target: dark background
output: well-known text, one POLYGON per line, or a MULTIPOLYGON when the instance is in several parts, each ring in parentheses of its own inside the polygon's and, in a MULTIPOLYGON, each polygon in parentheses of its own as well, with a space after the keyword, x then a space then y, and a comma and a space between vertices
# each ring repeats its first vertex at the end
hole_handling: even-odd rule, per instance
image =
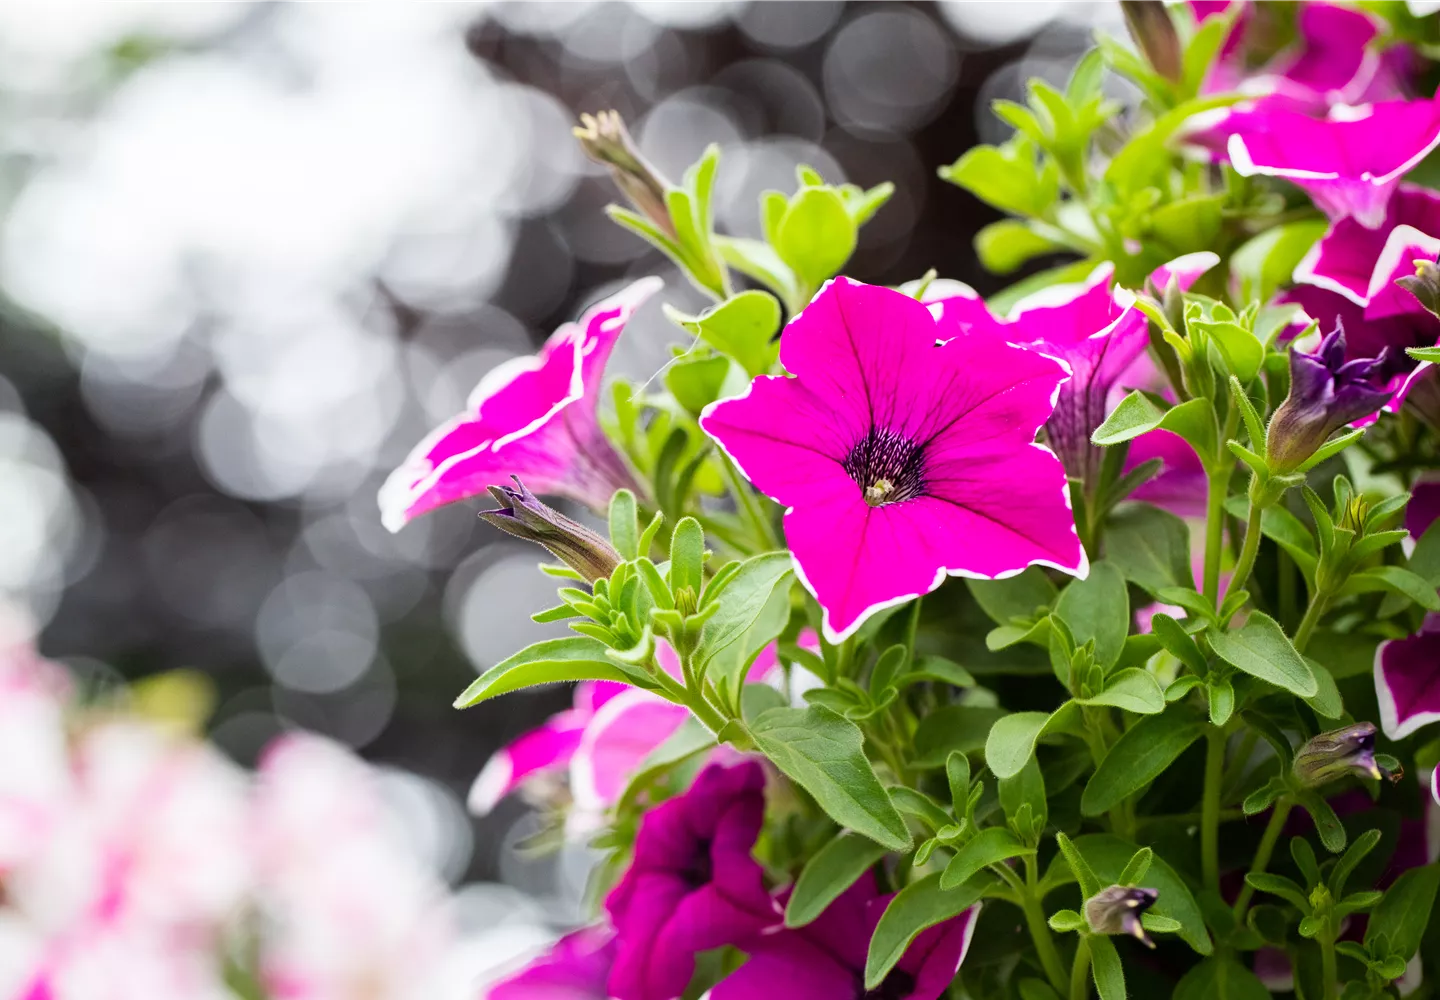
MULTIPOLYGON (((288 5, 253 5, 198 29, 121 24, 42 80, 10 80, 4 108, 7 191, 6 304, 0 324, 0 412, 1 444, 0 501, 49 512, 41 559, 24 517, 11 519, 12 570, 0 582, 43 621, 42 650, 100 681, 190 667, 217 687, 211 736, 242 763, 285 726, 311 727, 358 748, 366 757, 424 777, 431 805, 454 826, 468 784, 491 751, 569 701, 563 689, 514 696, 462 713, 449 704, 478 670, 542 633, 525 615, 548 603, 536 553, 503 540, 474 519, 475 503, 440 511, 392 538, 380 528, 373 498, 382 478, 494 362, 531 349, 610 285, 647 273, 667 274, 666 298, 683 307, 699 302, 656 254, 603 219, 601 207, 616 196, 604 174, 579 160, 565 127, 578 112, 618 108, 658 168, 675 178, 709 140, 721 141, 721 225, 756 230, 762 188, 794 189, 793 164, 810 161, 832 181, 895 182, 898 193, 865 230, 847 273, 871 283, 902 283, 932 269, 988 293, 1012 281, 981 272, 970 241, 997 214, 934 173, 978 141, 999 141, 1007 132, 984 111, 993 97, 1019 97, 1023 78, 1039 74, 1061 83, 1096 21, 1118 34, 1113 5, 1069 4, 1058 23, 1047 5, 784 2, 731 5, 532 4, 450 12, 417 44, 387 46, 385 25, 347 31, 367 16, 343 5, 316 26, 288 5), (352 130, 423 179, 423 159, 459 149, 453 230, 394 221, 321 295, 302 271, 263 281, 241 310, 228 290, 251 279, 225 239, 206 241, 203 219, 171 238, 182 332, 136 362, 97 286, 133 292, 125 241, 151 245, 149 194, 163 201, 178 185, 216 183, 207 197, 221 217, 254 177, 287 176, 282 161, 305 153, 259 145, 222 182, 185 172, 147 188, 144 173, 170 176, 165 142, 139 148, 139 180, 108 195, 100 162, 135 124, 134 97, 177 66, 240 65, 293 101, 322 92, 333 62, 360 80, 395 78, 398 122, 428 113, 423 87, 406 109, 408 69, 385 64, 399 52, 476 78, 474 131, 441 122, 436 140, 411 149, 361 97, 352 130), (372 446, 292 477, 244 473, 245 427, 267 427, 270 464, 316 448, 310 438, 344 440, 376 411, 386 416, 372 446), (347 335, 270 364, 318 323, 335 322, 347 335), (492 258, 472 286, 464 278, 473 217, 492 258), (117 242, 106 209, 122 209, 135 226, 111 257, 85 255, 95 244, 117 242), (299 423, 263 424, 291 398, 303 401, 299 423), (509 95, 506 115, 485 118, 496 94, 509 95), (62 233, 82 249, 73 271, 62 233), (347 390, 341 375, 359 364, 362 376, 347 390), (508 156, 508 180, 485 186, 508 156), (444 400, 426 396, 446 378, 444 400)), ((174 83, 138 120, 188 151, 183 120, 201 121, 220 144, 246 126, 225 103, 174 83)), ((527 807, 512 800, 458 838, 443 866, 450 878, 502 878, 502 844, 527 807)), ((654 316, 629 333, 616 365, 642 379, 679 335, 654 316)), ((336 185, 368 176, 364 155, 335 162, 336 185)), ((255 225, 265 229, 265 189, 257 180, 255 225)), ((330 195, 300 186, 297 208, 330 195)), ((441 19, 408 6, 390 16, 441 19)))

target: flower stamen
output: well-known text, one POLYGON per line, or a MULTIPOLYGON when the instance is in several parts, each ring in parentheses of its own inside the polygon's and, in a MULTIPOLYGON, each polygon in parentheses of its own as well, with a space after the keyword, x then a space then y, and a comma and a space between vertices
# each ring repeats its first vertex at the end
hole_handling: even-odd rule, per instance
POLYGON ((872 507, 879 507, 919 497, 925 493, 924 446, 901 434, 887 429, 871 428, 864 438, 857 442, 843 462, 844 469, 861 489, 866 503, 872 507))

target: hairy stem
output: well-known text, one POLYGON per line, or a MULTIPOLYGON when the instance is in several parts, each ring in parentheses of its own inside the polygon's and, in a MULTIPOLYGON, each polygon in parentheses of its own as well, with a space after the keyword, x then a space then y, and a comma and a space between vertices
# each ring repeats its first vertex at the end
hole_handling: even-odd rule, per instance
POLYGON ((920 620, 923 595, 914 599, 911 605, 909 618, 907 624, 905 638, 906 655, 905 664, 906 672, 914 665, 916 654, 916 642, 920 620))
POLYGON ((1260 529, 1262 509, 1252 503, 1247 523, 1243 546, 1239 556, 1234 574, 1228 588, 1229 593, 1237 592, 1244 587, 1252 572, 1257 554, 1261 535, 1260 529))
MULTIPOLYGON (((1288 798, 1281 798, 1275 805, 1250 869, 1249 874, 1260 874, 1266 870, 1293 804, 1288 798)), ((1253 888, 1247 881, 1242 887, 1234 907, 1234 912, 1237 923, 1243 922, 1246 911, 1254 892, 1253 888)))
POLYGON ((1042 907, 1038 887, 1037 866, 1033 857, 1027 857, 1025 861, 1026 873, 1026 884, 1020 896, 1029 931, 1047 977, 1056 991, 1063 994, 1066 984, 1064 967, 1054 942, 1042 907))
POLYGON ((1218 892, 1219 886, 1219 836, 1221 793, 1224 765, 1224 755, 1227 738, 1224 729, 1212 728, 1207 732, 1207 748, 1203 790, 1201 831, 1202 873, 1205 886, 1218 892))
POLYGON ((1088 939, 1082 936, 1079 943, 1071 970, 1070 983, 1068 996, 1070 1000, 1087 1000, 1089 989, 1090 948, 1088 943, 1088 939))
POLYGON ((1218 605, 1219 573, 1223 542, 1224 504, 1228 492, 1229 474, 1219 475, 1212 472, 1208 478, 1208 484, 1203 582, 1204 594, 1209 601, 1218 605))
POLYGON ((1297 651, 1303 652, 1320 620, 1329 602, 1329 595, 1321 591, 1316 593, 1310 602, 1294 638, 1294 645, 1297 651))

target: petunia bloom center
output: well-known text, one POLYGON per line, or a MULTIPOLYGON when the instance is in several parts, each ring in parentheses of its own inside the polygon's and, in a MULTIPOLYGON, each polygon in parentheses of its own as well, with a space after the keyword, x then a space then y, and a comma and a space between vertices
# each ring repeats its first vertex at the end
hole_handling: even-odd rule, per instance
POLYGON ((873 507, 902 502, 925 494, 924 445, 892 430, 873 427, 851 449, 842 464, 846 472, 861 489, 866 503, 873 507))
POLYGON ((856 990, 856 1000, 901 1000, 912 995, 916 986, 916 980, 911 973, 898 968, 892 970, 874 990, 865 990, 862 983, 856 990))
POLYGON ((711 841, 703 840, 697 844, 688 865, 679 873, 682 879, 693 889, 698 889, 710 883, 713 877, 713 863, 711 855, 711 841))

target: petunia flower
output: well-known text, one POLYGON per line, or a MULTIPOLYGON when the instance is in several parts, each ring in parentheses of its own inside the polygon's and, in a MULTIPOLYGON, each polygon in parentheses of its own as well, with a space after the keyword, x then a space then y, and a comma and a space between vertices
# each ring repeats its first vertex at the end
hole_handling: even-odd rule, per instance
POLYGON ((1087 924, 1093 933, 1107 935, 1131 935, 1151 949, 1155 947, 1145 930, 1140 917, 1157 902, 1159 892, 1154 889, 1112 885, 1102 890, 1085 902, 1084 913, 1087 924))
POLYGON ((1440 720, 1440 614, 1428 614, 1419 633, 1401 639, 1382 642, 1377 649, 1374 664, 1374 675, 1382 727, 1388 739, 1398 740, 1410 735, 1422 727, 1440 720))
POLYGON ((499 505, 499 509, 480 511, 479 518, 511 535, 540 545, 590 583, 602 578, 608 579, 622 559, 609 541, 594 531, 566 517, 539 500, 518 477, 513 477, 515 488, 493 485, 486 488, 499 505))
POLYGON ((681 995, 692 976, 697 952, 752 940, 779 923, 781 910, 764 885, 764 872, 751 853, 763 823, 765 774, 758 762, 750 761, 731 767, 711 764, 702 771, 686 794, 651 809, 642 817, 631 866, 604 904, 617 933, 618 945, 609 985, 617 1000, 670 1000, 681 995))
POLYGON ((1406 505, 1404 527, 1409 534, 1411 542, 1417 542, 1435 521, 1440 519, 1440 480, 1433 473, 1424 476, 1412 486, 1410 502, 1406 505))
POLYGON ((1056 393, 1068 374, 1058 361, 1011 345, 983 322, 967 325, 942 306, 927 307, 902 293, 841 278, 831 281, 784 330, 780 360, 793 377, 758 376, 745 395, 709 405, 700 424, 759 489, 786 507, 785 534, 801 579, 824 609, 824 632, 831 641, 841 641, 875 612, 936 589, 948 574, 985 578, 1007 577, 1037 563, 1084 577, 1089 569, 1076 533, 1063 466, 1049 449, 1034 443, 1034 435, 1054 410, 1056 393))
POLYGON ((1434 259, 1440 251, 1440 193, 1406 183, 1395 190, 1380 228, 1368 228, 1355 219, 1339 219, 1306 255, 1294 271, 1295 286, 1285 297, 1297 303, 1327 330, 1339 322, 1345 324, 1349 342, 1349 358, 1375 357, 1386 348, 1391 348, 1391 366, 1410 367, 1404 348, 1431 345, 1440 339, 1440 319, 1425 310, 1415 296, 1394 284, 1397 278, 1414 274, 1413 261, 1418 258, 1434 259))
POLYGON ((750 956, 744 965, 714 986, 712 1000, 768 1000, 780 989, 787 1000, 935 1000, 944 994, 966 956, 980 908, 978 904, 917 936, 888 976, 875 990, 865 991, 864 978, 869 941, 892 895, 879 895, 873 874, 866 872, 808 926, 769 934, 745 947, 750 956))
POLYGON ((443 424, 421 443, 383 485, 378 498, 384 524, 393 531, 436 507, 483 494, 488 486, 518 475, 540 493, 564 496, 602 510, 618 488, 636 488, 632 474, 597 425, 596 410, 605 364, 631 314, 662 286, 661 279, 648 276, 589 309, 579 322, 562 325, 535 356, 510 360, 489 372, 472 393, 466 412, 443 424))
POLYGON ((491 987, 485 1000, 609 1000, 611 994, 607 985, 617 948, 614 933, 609 928, 598 926, 583 928, 563 937, 548 951, 516 974, 491 987))
POLYGON ((1287 179, 1301 187, 1332 220, 1353 216, 1362 226, 1379 227, 1384 223, 1386 206, 1402 177, 1440 143, 1440 103, 1433 100, 1379 102, 1362 106, 1334 105, 1324 119, 1286 108, 1267 108, 1235 112, 1216 128, 1229 134, 1227 150, 1230 163, 1241 176, 1264 175, 1287 179))
POLYGON ((1267 431, 1267 454, 1273 468, 1279 472, 1289 472, 1299 467, 1337 430, 1378 411, 1394 393, 1383 386, 1380 372, 1384 364, 1384 358, 1347 360, 1344 328, 1338 326, 1325 336, 1314 354, 1290 348, 1290 393, 1277 409, 1267 431))

